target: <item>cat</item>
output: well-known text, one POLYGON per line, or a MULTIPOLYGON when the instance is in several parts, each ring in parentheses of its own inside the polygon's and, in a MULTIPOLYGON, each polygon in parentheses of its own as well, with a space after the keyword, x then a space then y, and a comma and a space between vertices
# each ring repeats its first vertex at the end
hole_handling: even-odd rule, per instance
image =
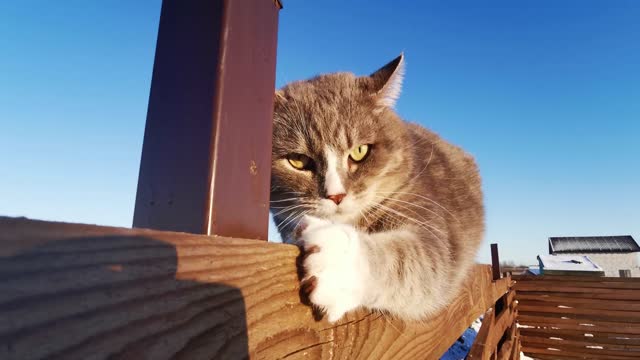
POLYGON ((400 93, 404 72, 404 54, 401 55, 370 75, 358 77, 350 73, 336 73, 321 75, 305 81, 293 82, 276 91, 274 101, 271 192, 270 209, 284 242, 298 243, 305 253, 303 263, 305 275, 300 288, 307 293, 310 301, 325 312, 330 323, 339 320, 345 313, 360 307, 381 311, 406 320, 420 320, 434 314, 447 305, 459 290, 472 265, 484 233, 484 211, 480 175, 474 159, 458 147, 450 144, 431 131, 401 119, 393 109, 400 93))

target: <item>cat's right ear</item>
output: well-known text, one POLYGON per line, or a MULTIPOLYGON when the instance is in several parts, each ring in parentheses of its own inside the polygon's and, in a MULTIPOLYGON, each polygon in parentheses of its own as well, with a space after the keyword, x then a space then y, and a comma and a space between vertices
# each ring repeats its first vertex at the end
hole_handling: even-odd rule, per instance
POLYGON ((404 73, 404 55, 402 52, 399 56, 370 75, 370 77, 373 81, 375 101, 380 108, 386 107, 393 108, 400 95, 404 73))

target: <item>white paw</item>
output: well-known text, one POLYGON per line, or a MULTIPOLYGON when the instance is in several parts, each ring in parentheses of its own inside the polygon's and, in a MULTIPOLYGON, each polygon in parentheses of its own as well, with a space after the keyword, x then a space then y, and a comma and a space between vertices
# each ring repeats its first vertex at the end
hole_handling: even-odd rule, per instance
POLYGON ((365 295, 364 291, 369 274, 368 263, 362 250, 360 237, 356 229, 349 225, 331 223, 329 221, 307 216, 303 223, 303 229, 299 234, 299 238, 307 254, 303 264, 306 273, 303 282, 303 289, 309 292, 309 300, 326 311, 329 321, 334 322, 338 320, 347 312, 361 306, 365 295))

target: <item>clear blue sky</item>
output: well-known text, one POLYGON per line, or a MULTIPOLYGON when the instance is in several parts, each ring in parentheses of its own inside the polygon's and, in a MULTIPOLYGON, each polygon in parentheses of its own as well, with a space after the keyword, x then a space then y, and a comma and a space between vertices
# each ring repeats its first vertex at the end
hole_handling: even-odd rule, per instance
MULTIPOLYGON (((640 1, 492 1, 487 3, 438 1, 285 1, 280 20, 277 85, 323 72, 346 70, 366 75, 404 50, 407 61, 406 82, 397 110, 403 117, 427 126, 475 155, 483 174, 487 211, 487 237, 479 258, 488 261, 488 242, 499 242, 503 258, 534 264, 536 254, 545 252, 547 236, 629 234, 640 240, 640 23, 640 1)), ((131 223, 161 1, 23 1, 0 1, 0 214, 57 220, 127 226, 131 223)))

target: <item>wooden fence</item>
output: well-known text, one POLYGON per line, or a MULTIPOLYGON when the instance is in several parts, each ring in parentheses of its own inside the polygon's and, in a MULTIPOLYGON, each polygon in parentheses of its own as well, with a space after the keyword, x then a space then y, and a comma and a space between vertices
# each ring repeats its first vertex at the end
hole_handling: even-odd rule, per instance
MULTIPOLYGON (((510 291, 497 300, 493 307, 485 314, 480 330, 467 357, 468 360, 481 359, 487 359, 508 360, 520 358, 520 349, 519 332, 515 321, 517 317, 517 304, 515 300, 515 291, 510 288, 510 291)), ((508 274, 506 278, 511 278, 508 274)))
MULTIPOLYGON (((490 265, 477 265, 459 296, 440 314, 425 322, 406 323, 375 312, 359 311, 334 324, 315 318, 311 308, 301 304, 296 262, 299 252, 296 246, 248 240, 139 229, 129 229, 37 221, 0 217, 0 359, 213 359, 301 359, 437 359, 452 345, 469 325, 507 293, 511 279, 507 277, 493 282, 490 265)), ((501 329, 510 324, 513 313, 511 295, 507 295, 509 321, 498 315, 494 324, 501 329)), ((498 353, 500 335, 493 335, 484 343, 487 354, 498 353)))
POLYGON ((516 299, 518 300, 518 313, 517 320, 520 326, 521 343, 524 354, 539 359, 640 359, 640 279, 635 278, 574 277, 568 276, 521 276, 515 278, 516 299))

